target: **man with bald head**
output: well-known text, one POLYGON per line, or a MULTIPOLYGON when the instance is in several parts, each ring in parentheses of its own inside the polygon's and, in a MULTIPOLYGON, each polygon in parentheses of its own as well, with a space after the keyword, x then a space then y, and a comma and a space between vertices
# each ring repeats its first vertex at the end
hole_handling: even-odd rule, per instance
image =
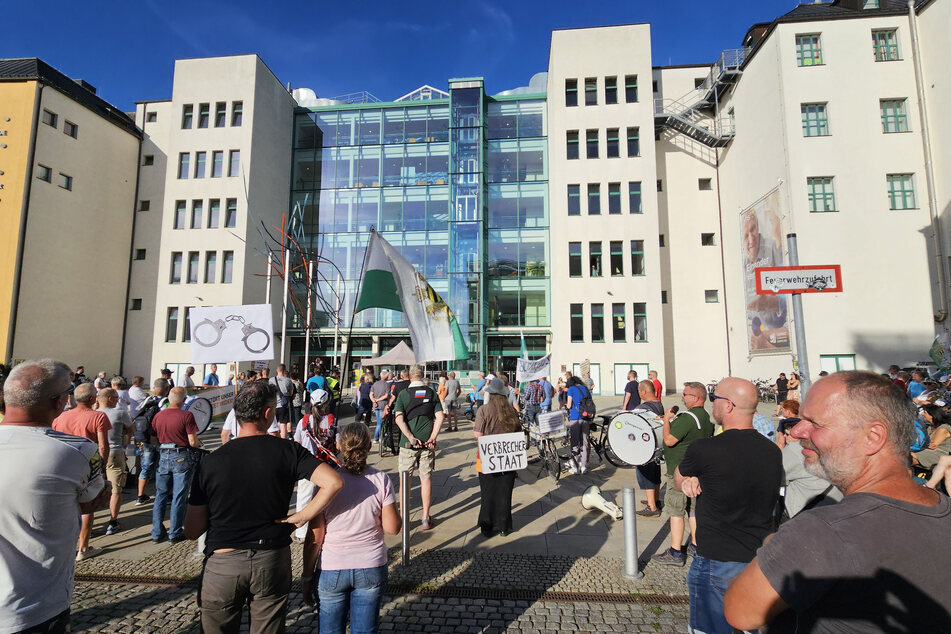
POLYGON ((867 371, 836 372, 813 385, 800 409, 800 421, 790 432, 799 439, 807 470, 837 486, 846 495, 840 503, 804 511, 782 526, 732 584, 725 598, 726 617, 736 628, 749 629, 771 623, 769 632, 951 632, 951 549, 947 548, 947 537, 951 532, 951 504, 948 497, 915 483, 907 467, 908 449, 913 437, 916 408, 890 379, 867 371))
POLYGON ((675 487, 691 497, 696 497, 697 551, 687 576, 690 599, 690 626, 693 631, 731 634, 733 630, 724 617, 723 598, 729 583, 755 557, 756 551, 773 528, 773 515, 782 481, 782 460, 779 448, 753 428, 753 417, 758 401, 757 389, 750 381, 729 376, 719 382, 715 392, 710 395, 713 402, 713 418, 723 426, 722 434, 692 442, 674 474, 675 487))

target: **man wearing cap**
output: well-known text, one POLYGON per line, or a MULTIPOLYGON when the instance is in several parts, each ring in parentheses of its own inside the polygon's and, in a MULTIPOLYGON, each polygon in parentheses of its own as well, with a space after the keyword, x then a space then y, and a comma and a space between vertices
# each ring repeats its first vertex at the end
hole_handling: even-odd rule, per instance
MULTIPOLYGON (((435 466, 436 439, 441 428, 444 416, 438 396, 423 380, 423 371, 420 365, 414 364, 409 371, 411 381, 406 389, 399 392, 394 403, 395 420, 402 433, 398 463, 399 472, 408 471, 411 478, 415 469, 419 467, 420 485, 422 504, 422 529, 430 529, 432 524, 430 514, 432 487, 430 478, 435 466)), ((402 480, 399 499, 402 500, 402 480)))
POLYGON ((161 378, 167 381, 170 389, 175 386, 174 382, 172 378, 172 371, 167 368, 161 370, 160 375, 161 373, 161 378))

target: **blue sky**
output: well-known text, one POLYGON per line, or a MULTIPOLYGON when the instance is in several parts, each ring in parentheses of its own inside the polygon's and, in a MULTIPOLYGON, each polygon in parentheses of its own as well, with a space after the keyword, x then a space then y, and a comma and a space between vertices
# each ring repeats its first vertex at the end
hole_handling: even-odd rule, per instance
POLYGON ((721 50, 738 47, 747 28, 757 22, 768 21, 796 7, 796 0, 761 0, 754 2, 603 0, 492 1, 402 1, 308 2, 227 0, 143 0, 66 2, 62 0, 7 0, 0 57, 39 57, 73 78, 83 78, 95 86, 102 97, 128 112, 136 100, 170 99, 174 59, 257 52, 284 84, 311 88, 324 98, 364 90, 389 101, 427 83, 444 90, 449 77, 483 76, 490 94, 527 84, 532 74, 546 70, 551 29, 646 22, 652 23, 653 65, 714 62, 721 50))

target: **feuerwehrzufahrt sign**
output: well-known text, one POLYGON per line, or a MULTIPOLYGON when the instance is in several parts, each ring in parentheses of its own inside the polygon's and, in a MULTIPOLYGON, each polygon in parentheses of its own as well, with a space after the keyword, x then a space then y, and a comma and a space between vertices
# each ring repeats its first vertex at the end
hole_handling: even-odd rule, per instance
POLYGON ((755 268, 756 292, 759 295, 842 292, 841 265, 814 265, 808 266, 761 267, 755 268))

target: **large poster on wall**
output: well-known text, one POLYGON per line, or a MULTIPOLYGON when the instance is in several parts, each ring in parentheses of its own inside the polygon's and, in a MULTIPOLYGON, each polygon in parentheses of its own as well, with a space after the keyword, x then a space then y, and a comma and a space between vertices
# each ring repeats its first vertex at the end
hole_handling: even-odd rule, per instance
POLYGON ((757 295, 755 273, 757 267, 785 266, 782 243, 781 204, 780 189, 778 187, 740 213, 742 248, 742 264, 746 313, 746 334, 749 344, 749 355, 790 353, 790 339, 786 295, 757 295))
POLYGON ((191 344, 191 363, 206 363, 267 360, 274 360, 273 340, 272 311, 270 304, 206 307, 192 307, 189 313, 191 344))

